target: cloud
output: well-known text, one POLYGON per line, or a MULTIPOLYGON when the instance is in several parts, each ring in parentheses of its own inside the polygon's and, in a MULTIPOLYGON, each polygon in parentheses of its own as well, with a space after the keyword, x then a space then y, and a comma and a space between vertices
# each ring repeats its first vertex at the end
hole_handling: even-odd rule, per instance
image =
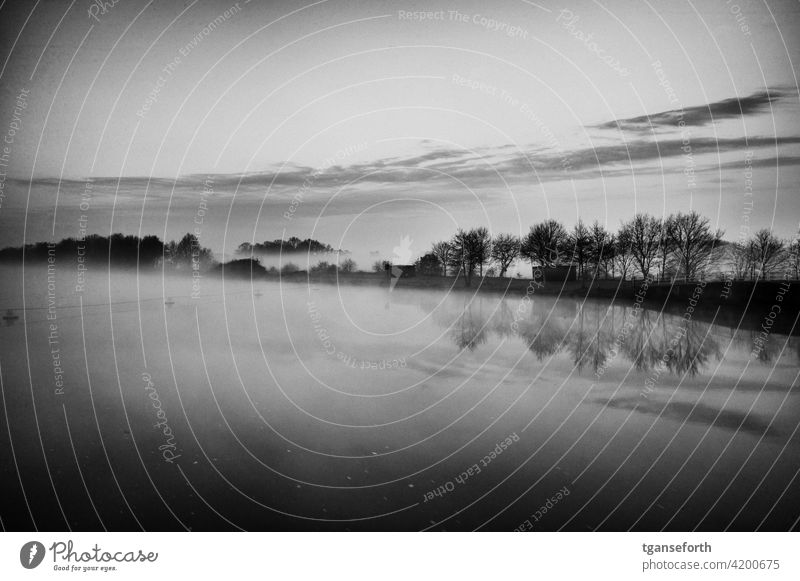
MULTIPOLYGON (((117 202, 136 198, 140 204, 145 191, 149 197, 166 198, 196 197, 202 193, 209 198, 226 196, 267 195, 276 197, 322 193, 327 196, 343 188, 347 193, 374 192, 376 185, 398 187, 441 186, 478 188, 484 186, 502 186, 504 181, 513 182, 525 181, 532 184, 571 179, 587 179, 639 172, 682 171, 673 161, 691 153, 694 172, 700 172, 729 167, 732 161, 719 159, 724 153, 763 150, 753 161, 753 167, 800 164, 800 157, 779 151, 783 146, 800 144, 800 136, 779 137, 724 138, 698 137, 691 140, 689 149, 680 138, 636 139, 625 142, 564 150, 544 150, 534 145, 514 149, 504 146, 473 151, 458 149, 440 149, 417 156, 385 158, 362 163, 318 168, 289 164, 264 171, 241 174, 188 175, 176 178, 151 178, 138 176, 91 178, 93 196, 117 197, 117 202)), ((58 188, 62 202, 77 201, 85 188, 86 180, 33 179, 34 189, 50 192, 58 188)), ((28 181, 16 181, 27 189, 28 181)))
POLYGON ((764 112, 771 103, 779 101, 790 94, 782 89, 766 89, 741 98, 735 97, 713 102, 708 104, 664 111, 654 114, 610 121, 594 126, 603 129, 618 129, 630 131, 647 131, 661 127, 669 127, 676 128, 681 120, 688 126, 698 127, 707 125, 713 122, 753 115, 764 112))

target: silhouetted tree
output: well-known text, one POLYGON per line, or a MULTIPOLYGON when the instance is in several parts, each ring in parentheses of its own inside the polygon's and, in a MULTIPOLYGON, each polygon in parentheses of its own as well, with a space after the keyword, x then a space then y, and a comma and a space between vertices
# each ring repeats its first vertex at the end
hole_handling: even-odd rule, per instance
POLYGON ((246 242, 241 244, 237 247, 237 254, 243 254, 260 255, 286 253, 332 253, 337 251, 329 245, 310 238, 302 240, 294 235, 287 240, 278 239, 254 244, 246 242))
POLYGON ((609 271, 609 264, 613 265, 614 254, 615 236, 607 231, 599 222, 595 221, 591 229, 591 238, 590 261, 598 272, 602 268, 607 274, 609 271))
POLYGON ((800 278, 800 230, 789 242, 787 251, 788 253, 787 264, 787 275, 795 279, 800 278))
POLYGON ((664 281, 669 264, 670 258, 674 255, 675 249, 674 224, 674 216, 671 215, 660 221, 659 246, 658 250, 660 273, 660 279, 664 281))
POLYGON ((429 275, 441 275, 441 264, 438 257, 432 252, 428 252, 417 261, 417 268, 420 274, 429 275))
POLYGON ((593 240, 591 232, 585 225, 582 220, 578 220, 577 224, 573 228, 568 237, 568 243, 572 248, 572 257, 577 267, 577 273, 580 278, 583 278, 585 273, 585 266, 590 260, 592 252, 592 244, 593 240))
POLYGON ((500 234, 495 237, 492 246, 491 257, 497 264, 499 268, 499 277, 505 277, 507 271, 510 266, 519 255, 520 251, 520 242, 519 238, 511 234, 500 234))
POLYGON ((451 265, 455 271, 456 275, 461 274, 464 278, 465 286, 471 286, 471 279, 475 269, 474 235, 464 229, 459 229, 450 241, 451 251, 449 259, 451 265))
POLYGON ((617 234, 614 253, 616 266, 619 267, 621 279, 625 280, 629 269, 633 262, 632 243, 632 238, 630 228, 621 227, 617 234))
POLYGON ((532 227, 527 235, 523 238, 521 246, 521 254, 531 262, 532 266, 536 263, 544 267, 556 266, 561 260, 568 237, 565 228, 555 220, 547 220, 532 227))
POLYGON ((431 252, 438 258, 442 268, 442 275, 447 276, 447 267, 450 263, 450 259, 452 251, 452 248, 449 242, 445 241, 434 242, 431 252))
POLYGON ((167 244, 165 250, 165 254, 168 262, 178 269, 187 268, 192 268, 194 269, 207 267, 213 259, 213 255, 209 249, 202 246, 197 236, 191 233, 187 233, 176 243, 173 241, 167 244))
POLYGON ((731 265, 732 265, 734 277, 738 279, 744 279, 752 276, 754 268, 754 246, 752 240, 747 240, 734 243, 730 245, 728 250, 731 265))
POLYGON ((357 265, 355 261, 351 258, 347 258, 341 262, 338 269, 342 272, 349 273, 356 271, 357 265))
POLYGON ((708 219, 693 211, 689 213, 680 213, 675 215, 673 225, 673 238, 675 246, 674 250, 680 272, 686 279, 696 278, 704 272, 714 249, 721 239, 722 231, 713 232, 708 219))
POLYGON ((326 261, 320 261, 315 265, 310 268, 310 272, 314 273, 327 274, 333 274, 337 271, 337 266, 326 261))
POLYGON ((142 238, 138 246, 138 260, 139 264, 148 267, 155 267, 163 257, 164 249, 164 245, 158 237, 153 235, 149 235, 142 238))
POLYGON ((762 277, 766 278, 784 263, 785 259, 785 243, 774 235, 769 229, 762 229, 754 234, 750 248, 750 252, 753 264, 753 279, 756 268, 762 277))
POLYGON ((652 266, 657 257, 659 250, 659 242, 661 235, 661 224, 658 219, 647 214, 639 213, 630 221, 622 225, 622 229, 629 229, 631 244, 631 251, 634 260, 644 278, 648 277, 652 266))
POLYGON ((492 239, 486 227, 479 227, 474 229, 470 230, 472 245, 473 259, 479 270, 479 275, 483 277, 483 266, 491 260, 492 239))
POLYGON ((472 277, 476 269, 479 269, 482 276, 482 268, 489 258, 491 247, 491 238, 486 228, 481 227, 468 230, 459 229, 450 242, 451 251, 449 260, 451 267, 464 276, 465 286, 470 286, 472 277))

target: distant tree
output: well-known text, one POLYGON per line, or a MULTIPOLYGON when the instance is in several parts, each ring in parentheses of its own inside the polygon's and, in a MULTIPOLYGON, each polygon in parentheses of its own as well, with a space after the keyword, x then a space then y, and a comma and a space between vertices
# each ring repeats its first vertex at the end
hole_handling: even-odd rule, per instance
POLYGON ((299 268, 295 263, 287 262, 281 266, 280 271, 283 275, 299 272, 299 268))
POLYGON ((622 227, 630 230, 631 250, 634 261, 644 278, 648 278, 651 269, 659 251, 659 243, 662 229, 660 220, 648 214, 638 213, 622 227))
POLYGON ((217 266, 216 270, 227 278, 247 278, 252 280, 262 278, 267 275, 267 271, 260 263, 259 259, 247 258, 235 259, 217 266))
POLYGON ((736 279, 744 279, 752 276, 754 269, 754 246, 752 240, 747 240, 734 243, 729 246, 729 257, 733 270, 733 274, 736 279))
POLYGON ((519 238, 511 234, 499 234, 494 239, 492 244, 491 255, 492 260, 496 263, 499 269, 499 275, 501 278, 506 276, 506 272, 510 266, 519 255, 521 243, 519 238))
POLYGON ((674 250, 679 271, 686 280, 696 278, 705 271, 712 253, 722 237, 722 232, 711 229, 709 220, 696 212, 680 213, 674 216, 673 229, 674 250))
POLYGON ((470 286, 472 277, 476 269, 480 267, 481 275, 483 265, 488 261, 491 244, 491 239, 486 228, 481 227, 468 230, 459 229, 450 242, 452 251, 450 255, 450 264, 456 272, 462 274, 464 278, 465 286, 470 286))
POLYGON ((487 228, 483 227, 479 227, 474 229, 470 230, 472 245, 471 250, 473 254, 473 259, 478 268, 480 277, 483 277, 483 266, 491 260, 492 240, 491 236, 487 228))
POLYGON ((632 235, 631 230, 623 225, 618 232, 616 236, 616 242, 614 248, 615 264, 619 269, 622 280, 625 280, 628 272, 633 262, 634 258, 632 250, 632 235))
MULTIPOLYGON (((137 268, 141 269, 154 267, 164 262, 167 246, 157 236, 151 235, 140 238, 134 235, 126 235, 118 233, 106 237, 95 234, 88 235, 80 239, 66 238, 56 242, 54 247, 45 242, 27 244, 22 247, 8 247, 0 250, 0 261, 20 261, 24 256, 27 261, 47 260, 53 249, 58 257, 81 257, 84 261, 114 267, 137 268)), ((172 242, 171 247, 176 247, 178 243, 172 242)), ((205 249, 209 256, 211 251, 205 249)))
POLYGON ((572 250, 572 258, 577 267, 577 273, 580 278, 584 278, 585 268, 591 257, 592 245, 593 240, 591 232, 580 219, 570 232, 568 238, 568 244, 572 250))
POLYGON ((616 234, 610 233, 608 235, 607 243, 601 257, 603 269, 606 273, 611 273, 613 278, 616 274, 615 266, 617 257, 616 255, 617 249, 617 238, 616 234))
POLYGON ((385 272, 389 268, 391 268, 392 264, 390 261, 384 260, 378 260, 373 263, 372 267, 372 271, 377 273, 381 273, 385 272))
POLYGON ((432 252, 428 252, 417 261, 417 269, 420 274, 429 275, 441 275, 441 264, 437 255, 432 252))
POLYGON ((323 253, 332 253, 336 250, 329 245, 310 238, 302 240, 295 236, 293 236, 286 240, 279 239, 252 244, 246 242, 239 245, 236 250, 237 254, 248 255, 246 254, 255 255, 290 253, 309 253, 314 254, 323 253))
POLYGON ((469 233, 463 229, 459 229, 449 243, 451 250, 449 257, 449 264, 457 276, 461 274, 464 278, 465 286, 471 286, 471 278, 475 268, 474 262, 472 262, 472 254, 470 250, 472 244, 469 233))
POLYGON ((532 227, 527 235, 523 238, 521 246, 521 254, 529 260, 532 266, 536 263, 544 267, 555 266, 561 261, 568 238, 565 228, 555 220, 547 220, 532 227))
POLYGON ((800 279, 800 230, 788 243, 787 275, 795 280, 800 279))
POLYGON ((148 267, 154 267, 163 258, 164 250, 164 245, 158 237, 153 235, 148 235, 141 239, 140 243, 138 245, 138 260, 139 264, 148 267))
POLYGON ((318 273, 331 274, 336 272, 337 268, 335 264, 332 264, 326 261, 319 261, 316 265, 311 267, 310 270, 313 273, 318 273))
POLYGON ((213 262, 213 255, 210 249, 202 247, 198 238, 195 234, 187 233, 177 243, 173 241, 167 244, 165 248, 165 254, 168 262, 178 269, 187 268, 206 268, 209 264, 213 262))
POLYGON ((356 271, 357 265, 355 261, 351 258, 347 258, 340 263, 339 268, 340 271, 346 273, 351 273, 356 271))
POLYGON ((658 251, 660 272, 660 280, 665 280, 666 273, 669 266, 670 258, 675 254, 674 215, 671 215, 660 221, 659 247, 658 251))
POLYGON ((613 264, 614 250, 614 244, 615 240, 613 234, 609 233, 597 220, 592 225, 590 233, 591 237, 590 259, 590 263, 594 265, 596 272, 596 277, 601 269, 607 273, 609 272, 609 263, 613 264))
POLYGON ((750 251, 752 254, 753 268, 758 270, 761 276, 765 278, 767 277, 778 268, 782 266, 786 258, 785 247, 785 243, 774 235, 769 229, 762 229, 754 234, 750 251))
POLYGON ((443 277, 447 275, 447 267, 450 263, 450 259, 452 251, 452 248, 449 242, 445 241, 434 242, 432 246, 431 253, 435 255, 441 264, 443 277))

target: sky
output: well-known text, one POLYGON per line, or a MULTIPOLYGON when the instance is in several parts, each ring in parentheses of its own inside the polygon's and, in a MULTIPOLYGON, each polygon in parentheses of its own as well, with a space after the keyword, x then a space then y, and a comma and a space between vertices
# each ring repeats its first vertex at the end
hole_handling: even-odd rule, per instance
POLYGON ((33 0, 0 3, 0 150, 0 246, 93 233, 155 234, 168 239, 193 231, 221 257, 229 257, 241 242, 308 236, 351 251, 362 269, 373 259, 390 258, 400 241, 407 238, 415 255, 424 253, 432 241, 449 237, 458 227, 488 226, 492 232, 523 233, 536 221, 554 217, 570 226, 580 219, 613 228, 640 210, 659 215, 696 209, 733 240, 754 229, 769 228, 787 238, 800 227, 800 105, 797 76, 800 53, 800 7, 795 1, 616 1, 530 2, 526 0, 431 2, 266 2, 117 0, 113 2, 33 0))

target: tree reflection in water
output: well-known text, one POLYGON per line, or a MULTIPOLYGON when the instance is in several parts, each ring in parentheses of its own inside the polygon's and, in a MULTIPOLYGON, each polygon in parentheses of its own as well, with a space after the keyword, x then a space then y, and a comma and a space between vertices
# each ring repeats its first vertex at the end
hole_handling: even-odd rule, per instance
MULTIPOLYGON (((648 372, 656 368, 673 374, 693 376, 703 371, 711 361, 722 358, 722 345, 729 343, 732 329, 670 314, 595 301, 545 298, 526 302, 524 309, 519 300, 472 296, 455 308, 441 305, 433 311, 433 320, 448 330, 447 335, 459 350, 473 350, 494 335, 501 339, 520 338, 540 362, 561 353, 568 353, 578 373, 589 371, 596 373, 617 359, 626 361, 638 371, 648 372)), ((752 345, 754 332, 735 333, 734 343, 752 345)), ((776 346, 767 344, 759 358, 764 363, 769 363, 775 355, 776 346)))

